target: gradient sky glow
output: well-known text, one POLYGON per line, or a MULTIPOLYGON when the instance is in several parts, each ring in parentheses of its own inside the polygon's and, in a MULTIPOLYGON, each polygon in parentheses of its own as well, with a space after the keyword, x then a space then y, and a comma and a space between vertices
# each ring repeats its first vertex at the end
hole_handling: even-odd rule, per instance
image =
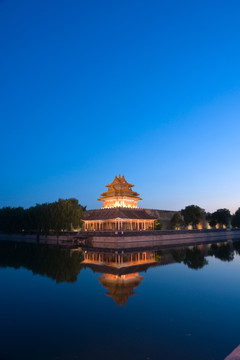
POLYGON ((143 198, 141 207, 178 210, 190 204, 195 204, 212 211, 225 206, 234 212, 240 204, 240 0, 167 1, 135 0, 112 1, 46 0, 0 0, 0 84, 1 152, 0 206, 29 206, 39 203, 55 201, 59 198, 75 197, 89 209, 102 206, 97 199, 104 190, 104 185, 112 181, 115 175, 124 174, 127 180, 135 185, 135 189, 143 198))

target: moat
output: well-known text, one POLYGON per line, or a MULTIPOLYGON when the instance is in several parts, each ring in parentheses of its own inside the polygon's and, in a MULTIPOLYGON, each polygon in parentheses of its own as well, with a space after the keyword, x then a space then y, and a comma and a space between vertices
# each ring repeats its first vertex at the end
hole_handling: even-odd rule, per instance
POLYGON ((159 246, 130 249, 104 249, 86 246, 82 248, 69 250, 63 248, 17 243, 0 243, 0 334, 0 360, 58 359, 62 360, 77 359, 224 359, 240 342, 239 320, 240 290, 239 280, 240 264, 240 241, 216 242, 183 248, 175 247, 163 248, 159 246))

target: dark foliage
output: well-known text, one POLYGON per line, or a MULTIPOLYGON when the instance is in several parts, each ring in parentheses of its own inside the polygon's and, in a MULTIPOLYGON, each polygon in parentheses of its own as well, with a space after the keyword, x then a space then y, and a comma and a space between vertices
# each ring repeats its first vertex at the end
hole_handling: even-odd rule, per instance
POLYGON ((213 256, 223 261, 232 261, 234 258, 234 252, 230 245, 228 244, 224 244, 220 246, 219 246, 216 244, 212 244, 210 249, 209 251, 209 255, 212 256, 213 256))
POLYGON ((175 261, 179 263, 183 262, 185 260, 186 256, 186 248, 178 248, 173 250, 172 251, 172 255, 175 261))
POLYGON ((210 226, 212 227, 216 227, 217 224, 223 227, 223 225, 227 227, 230 226, 231 220, 231 215, 229 210, 225 208, 221 209, 219 209, 216 211, 212 213, 208 213, 206 217, 206 218, 208 221, 210 226))
POLYGON ((186 256, 184 262, 188 267, 196 270, 199 269, 203 268, 204 266, 208 264, 208 263, 204 256, 200 250, 196 248, 192 249, 187 249, 186 252, 186 256))
POLYGON ((0 267, 12 267, 16 269, 23 267, 31 271, 35 274, 45 275, 59 282, 75 282, 80 272, 83 256, 82 251, 75 251, 71 253, 69 250, 57 247, 51 247, 43 245, 40 246, 31 244, 17 243, 19 244, 6 242, 0 244, 0 267))
POLYGON ((169 228, 174 230, 176 229, 180 229, 184 228, 185 223, 184 222, 183 218, 179 212, 178 212, 174 214, 169 224, 169 228))
POLYGON ((172 255, 175 261, 179 263, 183 262, 186 265, 190 268, 195 270, 203 268, 204 266, 208 264, 207 260, 205 259, 204 255, 201 250, 196 247, 197 248, 181 248, 172 250, 172 255))
POLYGON ((7 207, 0 209, 0 231, 6 233, 33 232, 48 234, 51 230, 58 234, 64 231, 69 231, 73 229, 81 227, 83 215, 85 208, 79 204, 77 199, 71 198, 73 199, 60 199, 56 202, 51 203, 37 204, 36 206, 25 209, 21 207, 15 208, 7 207))
POLYGON ((233 243, 233 247, 237 254, 240 255, 240 241, 234 241, 233 243))
POLYGON ((157 230, 162 230, 163 229, 163 225, 160 221, 160 219, 156 220, 155 219, 154 225, 154 229, 157 230))
POLYGON ((181 210, 181 215, 183 216, 184 222, 186 226, 190 225, 194 228, 196 228, 197 224, 203 219, 205 212, 205 210, 195 205, 190 205, 181 210))
POLYGON ((239 228, 240 226, 240 208, 238 208, 238 209, 235 213, 232 218, 232 226, 235 227, 239 228))

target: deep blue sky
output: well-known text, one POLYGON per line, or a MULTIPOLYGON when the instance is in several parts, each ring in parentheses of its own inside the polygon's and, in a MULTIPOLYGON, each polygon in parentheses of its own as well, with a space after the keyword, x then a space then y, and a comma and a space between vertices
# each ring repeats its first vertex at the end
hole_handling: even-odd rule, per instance
POLYGON ((190 204, 196 204, 210 211, 224 206, 234 212, 240 205, 240 2, 236 0, 167 1, 135 0, 118 1, 40 0, 0 0, 0 82, 1 152, 0 206, 30 206, 38 203, 55 201, 59 198, 77 197, 81 203, 90 209, 102 206, 96 199, 116 174, 124 174, 143 198, 141 207, 178 210, 190 204))

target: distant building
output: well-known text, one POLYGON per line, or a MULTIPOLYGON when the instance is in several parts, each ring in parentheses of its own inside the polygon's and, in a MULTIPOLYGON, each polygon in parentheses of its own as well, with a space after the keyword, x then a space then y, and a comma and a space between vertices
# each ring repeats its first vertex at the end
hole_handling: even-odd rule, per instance
POLYGON ((102 193, 98 200, 103 202, 103 205, 101 209, 85 211, 84 222, 84 229, 87 231, 103 231, 110 230, 115 231, 132 230, 136 231, 145 230, 154 230, 154 221, 163 218, 163 222, 169 222, 175 211, 169 211, 146 209, 138 208, 138 201, 142 200, 137 192, 132 190, 133 185, 127 182, 124 176, 119 176, 114 178, 113 182, 107 185, 108 190, 102 193))

